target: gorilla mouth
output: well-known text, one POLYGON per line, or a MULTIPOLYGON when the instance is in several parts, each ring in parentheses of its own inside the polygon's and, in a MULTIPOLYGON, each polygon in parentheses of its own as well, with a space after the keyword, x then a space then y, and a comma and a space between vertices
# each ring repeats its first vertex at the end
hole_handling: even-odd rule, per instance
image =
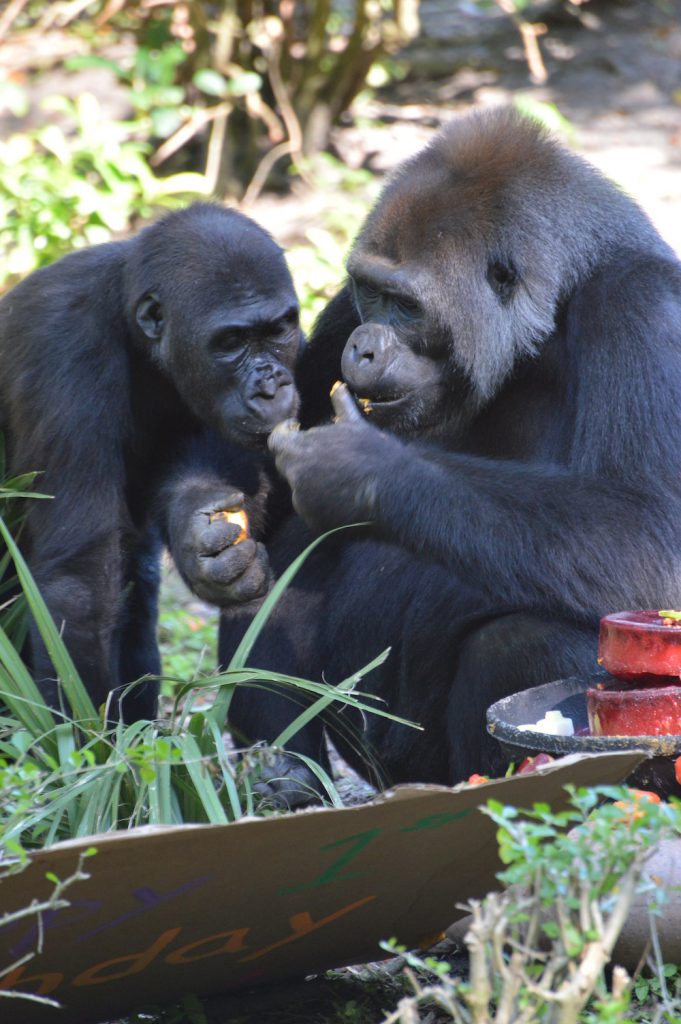
POLYGON ((369 414, 375 409, 387 410, 396 408, 407 401, 409 396, 404 394, 399 394, 369 395, 360 396, 353 392, 355 398, 361 409, 365 414, 369 414))

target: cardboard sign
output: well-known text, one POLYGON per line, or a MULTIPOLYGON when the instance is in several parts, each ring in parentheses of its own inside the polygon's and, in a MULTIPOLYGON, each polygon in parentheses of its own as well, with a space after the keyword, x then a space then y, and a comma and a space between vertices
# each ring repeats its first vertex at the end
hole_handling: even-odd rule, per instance
MULTIPOLYGON (((496 826, 477 809, 490 797, 525 808, 538 801, 561 805, 564 785, 614 784, 627 777, 642 757, 635 752, 567 757, 537 773, 472 787, 409 786, 390 791, 369 804, 347 809, 319 809, 276 818, 248 820, 224 826, 188 826, 113 833, 83 842, 62 843, 35 855, 29 868, 1 883, 1 911, 15 911, 52 892, 46 871, 65 879, 76 868, 79 852, 95 845, 98 854, 84 862, 90 879, 76 883, 66 892, 70 907, 43 915, 43 951, 0 980, 0 988, 49 995, 65 1007, 62 1011, 21 1000, 0 998, 0 1020, 21 1024, 40 1024, 64 1020, 71 1024, 93 1024, 153 1003, 167 1004, 189 992, 208 995, 382 958, 379 942, 392 936, 411 948, 436 935, 460 915, 455 904, 498 887, 496 826)), ((34 917, 0 928, 0 969, 35 949, 39 931, 34 917)))

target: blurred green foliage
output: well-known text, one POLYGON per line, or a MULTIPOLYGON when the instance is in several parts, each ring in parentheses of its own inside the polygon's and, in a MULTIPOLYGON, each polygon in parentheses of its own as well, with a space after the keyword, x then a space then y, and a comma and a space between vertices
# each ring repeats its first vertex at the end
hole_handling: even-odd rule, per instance
POLYGON ((53 97, 43 103, 47 112, 61 117, 31 132, 17 133, 0 142, 0 289, 80 246, 109 240, 115 234, 125 232, 136 219, 150 217, 156 205, 177 204, 178 197, 201 192, 205 183, 199 174, 185 173, 159 179, 151 170, 146 159, 151 146, 135 137, 135 122, 111 122, 103 118, 97 98, 85 92, 73 102, 63 97, 53 97))
MULTIPOLYGON (((333 120, 346 109, 381 61, 398 74, 392 53, 418 30, 418 0, 354 0, 341 8, 308 0, 230 0, 222 6, 205 2, 150 5, 142 0, 94 0, 90 5, 28 2, 0 11, 0 37, 10 58, 0 73, 0 111, 31 124, 0 140, 0 291, 72 249, 124 235, 162 206, 174 205, 196 195, 237 198, 245 191, 251 204, 282 157, 311 182, 328 177, 328 168, 312 172, 308 159, 325 147, 333 120), (101 101, 85 91, 72 100, 58 94, 34 105, 32 87, 45 70, 60 70, 76 77, 94 69, 108 71, 118 105, 130 110, 123 120, 106 115, 106 86, 97 86, 101 101)), ((292 259, 313 282, 306 304, 312 317, 337 283, 343 254, 361 218, 343 204, 342 214, 321 228, 319 266, 296 253, 292 259)), ((353 171, 342 186, 349 195, 353 171)))
POLYGON ((187 606, 179 599, 175 587, 164 590, 164 598, 159 619, 159 640, 162 658, 163 673, 162 692, 171 696, 175 687, 173 680, 189 681, 216 671, 217 624, 218 612, 214 609, 199 611, 187 606))

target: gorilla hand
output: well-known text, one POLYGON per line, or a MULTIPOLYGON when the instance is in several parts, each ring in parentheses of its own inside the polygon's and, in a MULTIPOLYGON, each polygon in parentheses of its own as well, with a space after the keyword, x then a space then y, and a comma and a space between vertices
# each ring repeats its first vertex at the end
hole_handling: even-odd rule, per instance
POLYGON ((221 606, 244 603, 265 595, 269 589, 271 576, 267 554, 263 545, 247 536, 246 515, 243 510, 244 496, 240 491, 226 491, 222 489, 209 496, 202 493, 200 507, 192 507, 188 497, 176 503, 169 516, 169 533, 174 559, 179 572, 192 591, 203 600, 221 606))
POLYGON ((268 443, 279 470, 291 486, 294 509, 315 529, 323 531, 342 525, 371 521, 375 514, 378 476, 395 457, 399 458, 400 441, 355 418, 299 432, 297 421, 288 420, 278 425, 271 433, 268 443))

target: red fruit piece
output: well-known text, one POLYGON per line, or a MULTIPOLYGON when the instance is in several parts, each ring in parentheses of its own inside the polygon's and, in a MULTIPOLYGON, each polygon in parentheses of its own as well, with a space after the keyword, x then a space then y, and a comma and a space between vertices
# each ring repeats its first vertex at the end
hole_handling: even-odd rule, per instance
POLYGON ((469 777, 467 781, 469 785, 478 785, 489 781, 489 776, 482 775, 475 773, 469 777))
POLYGON ((550 763, 555 760, 552 756, 546 753, 540 753, 533 757, 527 757, 521 762, 516 771, 515 775, 531 773, 536 770, 539 766, 550 763))

